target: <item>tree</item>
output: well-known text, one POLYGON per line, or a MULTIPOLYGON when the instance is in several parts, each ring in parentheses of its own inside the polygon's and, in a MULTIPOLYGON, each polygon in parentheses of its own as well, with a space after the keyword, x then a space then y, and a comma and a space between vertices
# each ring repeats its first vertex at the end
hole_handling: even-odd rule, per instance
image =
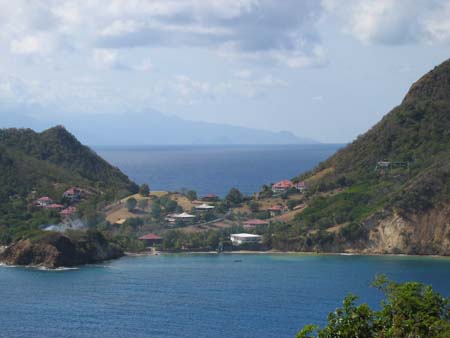
POLYGON ((138 202, 138 204, 139 208, 143 210, 147 208, 148 206, 148 200, 146 199, 140 199, 138 202))
POLYGON ((132 211, 136 208, 137 202, 138 201, 134 198, 132 197, 128 199, 127 198, 126 204, 127 210, 131 212, 132 211))
POLYGON ((150 188, 148 184, 142 184, 139 189, 139 194, 145 197, 148 197, 150 193, 150 188))
POLYGON ((260 204, 258 202, 251 200, 248 204, 250 211, 254 213, 258 212, 260 208, 260 204))
POLYGON ((185 196, 191 201, 195 200, 197 199, 197 195, 196 191, 192 190, 190 190, 186 192, 185 196))
POLYGON ((297 338, 327 338, 331 337, 350 338, 356 337, 365 338, 381 337, 392 338, 450 338, 450 298, 446 298, 433 291, 431 287, 415 282, 398 283, 388 280, 385 276, 377 277, 372 285, 384 293, 385 299, 381 302, 381 311, 374 311, 366 304, 354 305, 358 297, 350 295, 345 298, 342 307, 328 315, 328 324, 325 328, 321 329, 313 325, 307 325, 298 333, 297 338))
POLYGON ((158 219, 161 217, 161 206, 159 200, 156 200, 152 205, 151 210, 151 214, 153 218, 158 219))
POLYGON ((229 202, 234 206, 241 204, 243 200, 243 196, 241 192, 236 188, 231 188, 225 199, 229 202))

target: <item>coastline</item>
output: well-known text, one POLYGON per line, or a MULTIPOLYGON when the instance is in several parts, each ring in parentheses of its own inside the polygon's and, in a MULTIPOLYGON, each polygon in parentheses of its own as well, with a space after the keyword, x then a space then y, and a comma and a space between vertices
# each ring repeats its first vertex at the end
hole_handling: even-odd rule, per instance
POLYGON ((450 256, 436 255, 412 255, 406 254, 372 253, 366 253, 356 252, 352 253, 342 252, 338 252, 334 253, 330 252, 309 252, 287 251, 272 250, 264 251, 236 250, 238 251, 225 251, 219 253, 215 251, 193 251, 171 252, 163 251, 134 253, 126 252, 124 256, 134 257, 168 255, 218 255, 222 254, 229 255, 277 255, 300 256, 354 256, 377 257, 396 257, 419 258, 429 258, 450 259, 450 256))

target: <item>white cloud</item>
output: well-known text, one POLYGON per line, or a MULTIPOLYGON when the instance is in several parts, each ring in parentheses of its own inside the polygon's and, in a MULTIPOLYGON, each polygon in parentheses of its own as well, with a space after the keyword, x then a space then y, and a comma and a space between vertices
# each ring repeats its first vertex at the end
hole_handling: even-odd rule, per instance
POLYGON ((109 49, 94 49, 92 54, 95 65, 99 67, 100 68, 112 68, 117 66, 118 64, 118 55, 117 51, 109 49))
POLYGON ((49 54, 53 51, 54 47, 54 43, 51 37, 45 34, 41 34, 37 35, 27 35, 17 39, 12 40, 10 43, 10 49, 11 53, 15 54, 24 55, 44 55, 49 54))
POLYGON ((115 20, 109 25, 102 29, 100 33, 101 36, 121 36, 127 34, 136 32, 141 26, 140 24, 133 20, 115 20))
POLYGON ((450 0, 433 0, 429 1, 417 0, 349 0, 344 3, 337 0, 323 0, 322 4, 329 15, 338 17, 344 27, 344 31, 365 44, 378 44, 395 45, 409 43, 441 43, 450 40, 450 0))
POLYGON ((152 70, 153 69, 153 65, 150 59, 144 59, 146 60, 142 60, 140 63, 133 67, 134 70, 138 71, 147 72, 152 70))

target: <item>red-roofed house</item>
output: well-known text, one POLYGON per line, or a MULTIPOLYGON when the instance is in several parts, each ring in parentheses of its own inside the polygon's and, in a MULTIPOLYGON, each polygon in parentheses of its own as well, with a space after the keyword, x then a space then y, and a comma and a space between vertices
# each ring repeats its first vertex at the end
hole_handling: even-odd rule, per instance
POLYGON ((140 240, 144 241, 145 245, 148 247, 154 246, 156 244, 160 244, 161 243, 163 238, 155 234, 151 233, 139 237, 139 241, 140 240))
POLYGON ((81 197, 81 189, 74 187, 72 187, 63 193, 63 197, 72 201, 78 201, 81 197))
POLYGON ((217 195, 213 194, 208 194, 203 197, 202 198, 203 201, 217 201, 219 199, 217 195))
POLYGON ((77 210, 76 208, 71 206, 61 211, 60 214, 62 217, 67 218, 74 216, 76 214, 77 210))
POLYGON ((252 219, 244 222, 244 228, 247 229, 251 229, 256 227, 257 226, 267 225, 270 224, 266 221, 258 219, 252 219))
POLYGON ((294 187, 294 183, 292 181, 288 180, 283 180, 272 185, 272 191, 275 193, 281 193, 285 192, 293 187, 294 187))
POLYGON ((44 197, 40 197, 37 201, 37 204, 42 207, 47 207, 53 203, 53 201, 50 197, 46 196, 42 196, 44 197))

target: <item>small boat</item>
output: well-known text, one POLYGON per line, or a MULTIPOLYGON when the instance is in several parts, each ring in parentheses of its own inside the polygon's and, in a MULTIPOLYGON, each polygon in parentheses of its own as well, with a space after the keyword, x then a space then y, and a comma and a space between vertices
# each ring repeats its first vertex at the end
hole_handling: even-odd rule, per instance
POLYGON ((232 261, 237 263, 238 262, 242 262, 242 260, 236 260, 232 261))

